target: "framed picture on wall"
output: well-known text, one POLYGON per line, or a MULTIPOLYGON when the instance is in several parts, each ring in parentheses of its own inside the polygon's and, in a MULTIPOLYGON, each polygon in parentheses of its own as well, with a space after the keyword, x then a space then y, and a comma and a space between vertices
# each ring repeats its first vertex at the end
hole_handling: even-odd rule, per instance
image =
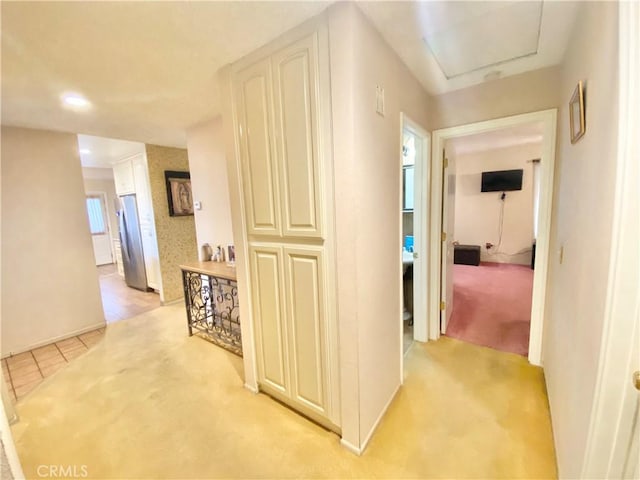
POLYGON ((189 172, 173 171, 164 171, 165 175, 169 212, 169 216, 188 216, 194 214, 191 184, 189 172))
POLYGON ((570 122, 571 140, 572 144, 576 143, 585 133, 586 128, 585 121, 584 98, 583 82, 579 81, 576 87, 569 103, 570 122))
POLYGON ((227 256, 227 262, 231 264, 235 264, 236 257, 235 252, 235 246, 233 245, 228 245, 227 248, 228 255, 227 256))

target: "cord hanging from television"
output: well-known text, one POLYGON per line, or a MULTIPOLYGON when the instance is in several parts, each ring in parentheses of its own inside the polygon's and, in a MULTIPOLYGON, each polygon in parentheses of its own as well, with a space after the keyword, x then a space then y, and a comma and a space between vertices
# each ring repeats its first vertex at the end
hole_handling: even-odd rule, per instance
POLYGON ((512 256, 520 255, 525 253, 531 250, 531 248, 526 248, 514 253, 508 253, 500 251, 503 236, 504 224, 504 212, 507 194, 503 191, 500 196, 501 206, 500 204, 499 222, 498 243, 494 245, 495 249, 494 251, 487 251, 487 254, 493 256, 497 255, 512 256))

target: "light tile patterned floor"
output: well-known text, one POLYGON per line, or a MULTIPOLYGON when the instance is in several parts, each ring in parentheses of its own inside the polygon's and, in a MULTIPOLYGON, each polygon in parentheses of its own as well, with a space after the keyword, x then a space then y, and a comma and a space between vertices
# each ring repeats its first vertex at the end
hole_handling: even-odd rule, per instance
POLYGON ((11 395, 14 401, 25 396, 44 379, 62 368, 69 362, 86 352, 90 348, 100 342, 106 329, 102 328, 32 350, 2 359, 2 368, 11 395))
MULTIPOLYGON (((2 359, 2 368, 11 395, 14 401, 23 397, 33 390, 43 379, 58 371, 71 361, 84 353, 102 339, 106 329, 102 328, 84 334, 57 342, 26 352, 2 359)), ((106 322, 110 323, 120 320, 129 318, 154 309, 160 306, 159 294, 151 292, 142 292, 128 287, 123 278, 117 272, 116 265, 112 264, 98 267, 101 292, 106 322)))

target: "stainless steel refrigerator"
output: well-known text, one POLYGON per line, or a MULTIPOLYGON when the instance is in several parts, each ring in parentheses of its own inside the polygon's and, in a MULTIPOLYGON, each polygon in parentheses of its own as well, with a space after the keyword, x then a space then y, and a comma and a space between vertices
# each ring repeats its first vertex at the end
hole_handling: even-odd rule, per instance
POLYGON ((136 202, 136 196, 132 194, 119 197, 120 201, 118 213, 119 223, 119 234, 121 243, 122 257, 126 284, 130 287, 144 291, 148 290, 141 235, 136 202))

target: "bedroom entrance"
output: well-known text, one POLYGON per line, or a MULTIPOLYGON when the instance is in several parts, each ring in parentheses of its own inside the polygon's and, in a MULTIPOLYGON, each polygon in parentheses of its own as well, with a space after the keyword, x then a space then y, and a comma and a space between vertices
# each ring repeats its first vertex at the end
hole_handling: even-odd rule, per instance
POLYGON ((446 294, 451 307, 447 311, 446 328, 440 331, 446 335, 466 342, 527 357, 528 351, 534 271, 535 240, 538 226, 534 220, 540 197, 540 161, 542 146, 542 125, 539 121, 482 133, 452 138, 445 143, 446 172, 444 190, 449 200, 445 203, 448 243, 453 249, 453 262, 446 274, 451 274, 453 291, 446 294))
POLYGON ((549 110, 439 130, 432 133, 431 238, 429 280, 429 339, 436 339, 443 334, 482 345, 527 356, 531 363, 539 365, 541 356, 542 322, 547 267, 555 150, 556 110, 549 110))

